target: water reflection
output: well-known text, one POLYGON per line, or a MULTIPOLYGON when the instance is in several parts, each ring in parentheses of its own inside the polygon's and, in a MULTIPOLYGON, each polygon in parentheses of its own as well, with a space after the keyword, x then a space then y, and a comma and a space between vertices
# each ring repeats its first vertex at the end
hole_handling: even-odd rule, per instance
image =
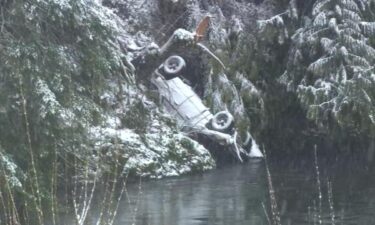
POLYGON ((274 172, 273 177, 274 182, 283 224, 294 224, 298 225, 317 224, 331 224, 353 225, 357 224, 366 225, 371 225, 375 224, 375 178, 374 174, 375 170, 365 163, 346 159, 326 160, 323 159, 319 161, 319 166, 322 198, 319 201, 319 196, 316 177, 316 172, 313 163, 308 160, 305 162, 294 162, 288 165, 281 163, 272 163, 271 168, 274 172), (332 188, 332 196, 329 195, 329 183, 332 188))
POLYGON ((267 202, 267 186, 265 176, 263 163, 260 161, 253 161, 244 166, 236 166, 229 168, 223 168, 201 175, 186 176, 182 178, 159 180, 161 181, 151 181, 141 184, 141 193, 139 193, 138 185, 132 185, 128 188, 129 194, 129 201, 125 198, 122 202, 116 224, 179 224, 183 225, 202 224, 252 224, 257 225, 268 224, 262 206, 262 202, 267 202))
MULTIPOLYGON (((268 186, 263 162, 251 162, 245 165, 240 165, 219 169, 200 175, 185 176, 181 178, 167 179, 143 182, 141 186, 141 194, 137 184, 128 185, 128 200, 125 196, 121 203, 118 216, 115 224, 121 225, 126 224, 179 224, 183 225, 200 224, 236 224, 259 225, 268 224, 262 204, 269 208, 268 186)), ((315 169, 313 160, 309 159, 299 160, 281 160, 269 163, 276 196, 283 225, 333 224, 354 225, 354 224, 369 225, 375 225, 375 169, 365 164, 346 160, 326 161, 320 160, 319 165, 322 198, 319 200, 315 169), (329 199, 328 185, 330 181, 332 185, 332 195, 329 199)))

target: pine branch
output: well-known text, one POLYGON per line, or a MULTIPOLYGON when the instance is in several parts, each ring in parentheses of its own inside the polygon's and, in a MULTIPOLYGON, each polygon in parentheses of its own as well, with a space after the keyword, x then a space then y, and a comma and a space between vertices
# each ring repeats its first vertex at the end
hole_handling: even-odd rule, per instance
POLYGON ((311 64, 310 65, 307 69, 309 71, 313 73, 314 75, 319 76, 323 76, 330 71, 334 70, 336 63, 336 58, 332 56, 324 58, 321 58, 311 64))

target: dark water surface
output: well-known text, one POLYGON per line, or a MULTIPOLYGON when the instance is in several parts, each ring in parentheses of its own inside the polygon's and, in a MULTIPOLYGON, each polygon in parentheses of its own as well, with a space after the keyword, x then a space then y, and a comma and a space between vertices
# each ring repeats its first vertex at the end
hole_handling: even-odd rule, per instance
MULTIPOLYGON (((244 165, 239 165, 222 168, 200 175, 183 176, 179 178, 145 181, 138 184, 129 184, 127 197, 124 197, 120 205, 115 225, 132 224, 151 224, 156 225, 163 224, 167 225, 178 224, 184 225, 205 224, 237 224, 256 225, 269 224, 264 207, 271 218, 268 184, 264 161, 252 161, 244 165)), ((321 197, 319 201, 317 175, 313 159, 287 161, 285 162, 269 162, 272 179, 282 224, 294 224, 298 225, 311 224, 352 224, 371 225, 375 224, 375 170, 364 164, 349 161, 333 162, 319 162, 321 197), (328 182, 332 182, 332 198, 329 194, 328 182)))

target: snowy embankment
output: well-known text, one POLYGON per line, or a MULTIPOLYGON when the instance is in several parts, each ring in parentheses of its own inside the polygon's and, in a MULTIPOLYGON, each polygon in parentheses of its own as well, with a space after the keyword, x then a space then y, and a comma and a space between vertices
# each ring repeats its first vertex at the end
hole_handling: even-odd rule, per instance
MULTIPOLYGON (((96 148, 101 150, 108 149, 107 154, 119 153, 126 161, 123 171, 125 173, 129 173, 140 176, 145 176, 153 178, 158 178, 172 176, 176 176, 187 173, 197 171, 202 171, 212 169, 215 165, 208 150, 201 145, 189 138, 184 136, 161 123, 157 119, 153 119, 150 131, 144 134, 136 134, 133 130, 125 128, 122 129, 115 126, 104 127, 96 127, 92 129, 92 135, 97 141, 96 148)), ((112 121, 110 124, 115 125, 112 121)))
POLYGON ((159 178, 184 174, 191 172, 205 171, 215 167, 215 163, 207 149, 195 141, 185 136, 179 132, 175 124, 174 120, 160 112, 156 104, 149 100, 143 95, 141 90, 133 88, 129 86, 123 86, 124 93, 124 102, 119 103, 115 96, 118 91, 119 86, 113 83, 109 86, 113 88, 102 96, 102 100, 107 102, 107 105, 114 109, 115 113, 111 115, 106 115, 106 120, 101 126, 93 127, 90 132, 92 138, 95 142, 95 150, 111 159, 115 154, 119 155, 124 163, 123 168, 123 173, 138 176, 155 178, 159 178))
MULTIPOLYGON (((196 171, 202 171, 214 168, 215 164, 209 152, 201 145, 191 139, 173 131, 164 125, 161 125, 156 133, 152 132, 140 135, 129 129, 101 128, 93 128, 92 132, 98 141, 96 147, 98 149, 109 149, 106 154, 110 155, 115 153, 120 153, 122 158, 126 161, 123 169, 123 173, 130 173, 130 174, 144 177, 159 178, 171 176, 176 176, 196 171)), ((156 121, 155 126, 160 126, 156 121)))
MULTIPOLYGON (((144 177, 157 178, 180 175, 192 172, 205 171, 215 167, 215 163, 209 151, 199 143, 184 135, 178 128, 174 119, 169 115, 164 114, 155 103, 146 97, 142 90, 133 88, 125 85, 121 88, 124 92, 124 102, 119 103, 114 94, 119 92, 117 84, 112 83, 112 92, 107 92, 102 96, 102 100, 107 102, 106 104, 114 109, 115 113, 107 116, 107 121, 100 126, 93 127, 90 132, 95 144, 96 152, 100 152, 108 157, 113 158, 114 154, 120 155, 123 160, 123 173, 144 177)), ((234 100, 238 100, 238 104, 232 104, 233 109, 237 109, 235 116, 243 115, 242 99, 229 80, 220 86, 225 90, 231 89, 228 93, 232 94, 234 100)), ((252 144, 250 157, 261 157, 262 155, 258 145, 250 135, 252 144)), ((245 82, 243 82, 243 90, 248 89, 245 82)), ((220 99, 220 93, 216 93, 216 97, 220 99)), ((217 104, 218 109, 221 104, 217 104)))

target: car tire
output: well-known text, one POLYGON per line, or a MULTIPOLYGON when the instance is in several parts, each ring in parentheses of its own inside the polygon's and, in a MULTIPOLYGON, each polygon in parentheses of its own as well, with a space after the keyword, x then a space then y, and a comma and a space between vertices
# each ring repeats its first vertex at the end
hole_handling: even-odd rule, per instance
POLYGON ((250 154, 251 149, 252 145, 252 138, 249 132, 247 130, 246 135, 246 136, 242 144, 243 149, 247 152, 246 153, 250 154))
POLYGON ((233 128, 234 122, 233 116, 227 111, 222 111, 215 114, 211 121, 212 128, 217 131, 224 132, 228 132, 233 128))
POLYGON ((247 130, 246 135, 246 137, 243 142, 243 146, 248 146, 249 145, 251 140, 251 136, 249 132, 247 130))
POLYGON ((166 59, 164 63, 163 64, 163 69, 166 75, 167 78, 168 76, 168 79, 171 79, 178 76, 182 71, 185 68, 186 64, 185 60, 181 57, 176 55, 173 55, 166 59))

